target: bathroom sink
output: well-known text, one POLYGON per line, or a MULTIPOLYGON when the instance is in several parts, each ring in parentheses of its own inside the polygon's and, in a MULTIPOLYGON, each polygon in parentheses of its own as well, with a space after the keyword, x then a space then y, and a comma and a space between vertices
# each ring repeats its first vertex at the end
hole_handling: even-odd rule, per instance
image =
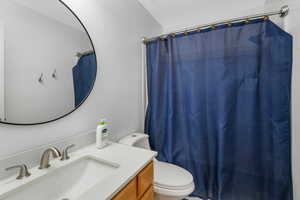
POLYGON ((5 198, 0 198, 2 200, 70 200, 75 199, 87 191, 98 183, 106 181, 110 176, 120 165, 88 156, 87 156, 79 159, 68 164, 62 167, 60 167, 50 172, 45 175, 33 180, 33 181, 20 187, 15 190, 11 191, 5 198))

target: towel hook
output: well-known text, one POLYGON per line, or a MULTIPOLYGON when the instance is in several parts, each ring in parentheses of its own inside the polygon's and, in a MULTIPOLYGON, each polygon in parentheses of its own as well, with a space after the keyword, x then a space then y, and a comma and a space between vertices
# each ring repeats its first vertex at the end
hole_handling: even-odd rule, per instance
POLYGON ((52 74, 52 76, 55 80, 57 77, 57 73, 56 68, 52 74))
POLYGON ((42 72, 38 80, 40 82, 38 83, 43 83, 43 74, 42 72))

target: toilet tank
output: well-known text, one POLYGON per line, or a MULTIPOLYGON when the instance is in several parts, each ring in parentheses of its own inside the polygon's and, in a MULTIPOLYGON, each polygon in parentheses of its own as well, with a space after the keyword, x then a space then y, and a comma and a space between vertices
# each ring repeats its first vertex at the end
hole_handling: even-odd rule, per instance
POLYGON ((120 144, 122 144, 136 147, 150 150, 149 140, 149 136, 147 134, 141 133, 133 133, 125 137, 120 140, 119 141, 120 144))

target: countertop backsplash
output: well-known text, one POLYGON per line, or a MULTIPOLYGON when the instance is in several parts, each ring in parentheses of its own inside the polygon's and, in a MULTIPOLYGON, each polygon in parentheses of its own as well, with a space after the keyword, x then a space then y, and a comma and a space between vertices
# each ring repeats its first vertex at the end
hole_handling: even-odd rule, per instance
POLYGON ((5 168, 9 167, 14 165, 25 164, 30 168, 39 164, 41 156, 44 150, 51 146, 55 146, 61 150, 66 146, 70 144, 75 144, 76 146, 72 149, 69 151, 75 151, 75 150, 89 145, 95 143, 95 130, 90 130, 84 132, 78 133, 70 137, 57 141, 52 142, 46 145, 42 145, 38 147, 13 155, 4 158, 0 158, 0 180, 7 178, 15 174, 17 175, 17 171, 11 170, 13 171, 6 171, 5 168))

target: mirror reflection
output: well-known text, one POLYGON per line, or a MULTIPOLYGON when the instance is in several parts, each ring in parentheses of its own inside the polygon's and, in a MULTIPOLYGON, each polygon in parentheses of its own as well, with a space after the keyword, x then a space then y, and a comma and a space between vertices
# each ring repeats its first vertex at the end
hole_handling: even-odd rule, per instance
POLYGON ((43 123, 58 119, 70 113, 80 106, 86 99, 89 95, 93 87, 97 72, 96 58, 92 43, 84 27, 74 14, 69 9, 69 8, 59 1, 23 0, 1 0, 0 11, 0 118, 2 123, 23 124, 30 124, 43 123))

